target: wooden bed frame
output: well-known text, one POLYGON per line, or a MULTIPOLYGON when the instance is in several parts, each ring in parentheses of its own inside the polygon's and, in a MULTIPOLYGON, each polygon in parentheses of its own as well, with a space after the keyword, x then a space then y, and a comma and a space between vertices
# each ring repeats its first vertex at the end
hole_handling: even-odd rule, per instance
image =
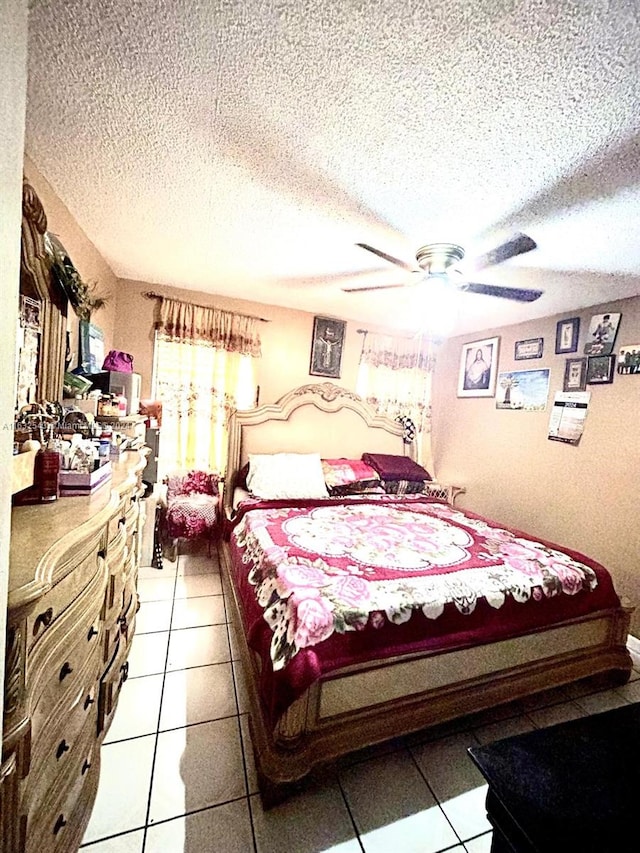
MULTIPOLYGON (((315 768, 351 751, 595 674, 619 684, 628 680, 632 665, 626 642, 632 608, 627 605, 571 620, 519 637, 476 646, 370 662, 334 671, 310 687, 283 715, 272 728, 266 724, 258 691, 260 660, 247 644, 239 612, 241 604, 234 586, 228 543, 221 543, 221 562, 230 582, 236 608, 233 621, 246 672, 250 702, 250 726, 263 805, 272 806, 295 789, 295 783, 315 768)), ((249 452, 318 452, 324 457, 359 457, 363 451, 411 454, 402 440, 402 428, 397 422, 378 416, 354 393, 328 382, 302 386, 286 394, 275 404, 232 415, 224 508, 228 518, 232 513, 234 476, 247 460, 249 452)), ((433 493, 452 502, 461 489, 434 483, 433 493)))

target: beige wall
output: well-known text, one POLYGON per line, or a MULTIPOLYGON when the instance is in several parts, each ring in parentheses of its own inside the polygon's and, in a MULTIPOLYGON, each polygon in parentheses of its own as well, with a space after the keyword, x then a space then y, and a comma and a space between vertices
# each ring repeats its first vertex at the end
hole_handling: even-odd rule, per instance
MULTIPOLYGON (((204 305, 211 305, 221 309, 263 317, 270 321, 259 324, 263 356, 258 365, 258 383, 260 387, 260 403, 272 403, 292 388, 307 382, 321 382, 323 377, 309 376, 310 352, 314 315, 305 312, 220 296, 132 281, 120 281, 115 336, 115 347, 134 355, 134 370, 142 375, 142 397, 148 397, 151 392, 154 335, 153 320, 157 301, 145 298, 142 294, 150 290, 159 294, 204 305)), ((355 388, 357 368, 363 337, 356 332, 360 324, 348 322, 343 353, 341 377, 338 382, 346 387, 355 388)))
MULTIPOLYGON (((24 157, 24 174, 36 191, 43 205, 47 218, 47 229, 59 237, 83 280, 89 283, 96 283, 96 295, 108 298, 104 308, 96 310, 90 320, 102 329, 105 339, 105 353, 113 346, 118 280, 102 257, 50 185, 38 170, 29 157, 24 157)), ((77 364, 78 348, 78 319, 70 308, 68 323, 68 328, 71 334, 70 343, 73 358, 72 367, 77 364)))
MULTIPOLYGON (((7 584, 11 511, 11 459, 13 447, 13 421, 15 398, 15 367, 16 328, 18 313, 21 214, 22 208, 22 156, 24 141, 24 124, 27 78, 27 0, 9 0, 3 4, 0 34, 0 77, 3 91, 0 100, 0 228, 0 282, 2 289, 2 310, 0 314, 0 361, 3 367, 2 374, 3 392, 0 396, 0 684, 4 685, 7 584)), ((2 724, 3 706, 0 702, 0 754, 2 745, 2 724)))
MULTIPOLYGON (((628 596, 639 608, 633 624, 636 636, 640 631, 640 526, 636 518, 640 500, 640 441, 638 417, 640 410, 640 376, 616 376, 610 385, 588 385, 591 395, 584 433, 578 447, 547 440, 550 407, 555 391, 562 391, 566 355, 554 355, 556 326, 559 316, 454 339, 443 346, 436 371, 434 389, 434 450, 439 478, 466 485, 467 493, 458 500, 461 506, 588 554, 610 568, 619 592, 628 596), (550 368, 551 383, 547 411, 536 413, 496 410, 494 398, 460 398, 456 397, 461 344, 496 335, 500 337, 499 371, 550 368), (542 359, 514 361, 514 341, 543 336, 544 350, 542 359)), ((615 347, 640 343, 640 298, 634 298, 566 315, 581 317, 579 356, 583 349, 591 316, 606 311, 620 311, 622 315, 615 347)))

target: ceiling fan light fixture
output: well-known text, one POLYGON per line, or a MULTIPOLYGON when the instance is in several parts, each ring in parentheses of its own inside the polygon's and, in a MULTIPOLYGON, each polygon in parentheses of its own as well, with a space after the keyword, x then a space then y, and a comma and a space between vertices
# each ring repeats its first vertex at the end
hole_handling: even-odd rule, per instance
POLYGON ((447 272, 450 267, 463 259, 465 253, 463 248, 457 244, 449 243, 432 243, 419 248, 416 255, 417 262, 421 269, 431 274, 442 274, 447 272))

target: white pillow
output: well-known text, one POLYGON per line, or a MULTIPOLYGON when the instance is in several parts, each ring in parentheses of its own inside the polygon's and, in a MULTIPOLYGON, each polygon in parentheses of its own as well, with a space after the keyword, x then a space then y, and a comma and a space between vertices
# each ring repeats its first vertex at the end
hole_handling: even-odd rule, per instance
POLYGON ((247 488, 253 495, 266 499, 295 498, 320 498, 328 496, 321 461, 320 454, 278 453, 274 454, 249 454, 249 471, 247 477, 247 488))

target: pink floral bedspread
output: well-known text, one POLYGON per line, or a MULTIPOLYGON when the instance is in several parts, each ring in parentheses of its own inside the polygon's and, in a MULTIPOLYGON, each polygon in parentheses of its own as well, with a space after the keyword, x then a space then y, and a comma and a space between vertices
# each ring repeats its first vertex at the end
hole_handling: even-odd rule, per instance
POLYGON ((324 674, 353 663, 430 650, 466 646, 516 635, 620 604, 607 570, 584 555, 538 540, 422 496, 386 495, 309 501, 251 501, 241 506, 230 535, 235 585, 242 602, 243 620, 249 644, 262 658, 262 696, 267 714, 274 719, 305 689, 324 674))

